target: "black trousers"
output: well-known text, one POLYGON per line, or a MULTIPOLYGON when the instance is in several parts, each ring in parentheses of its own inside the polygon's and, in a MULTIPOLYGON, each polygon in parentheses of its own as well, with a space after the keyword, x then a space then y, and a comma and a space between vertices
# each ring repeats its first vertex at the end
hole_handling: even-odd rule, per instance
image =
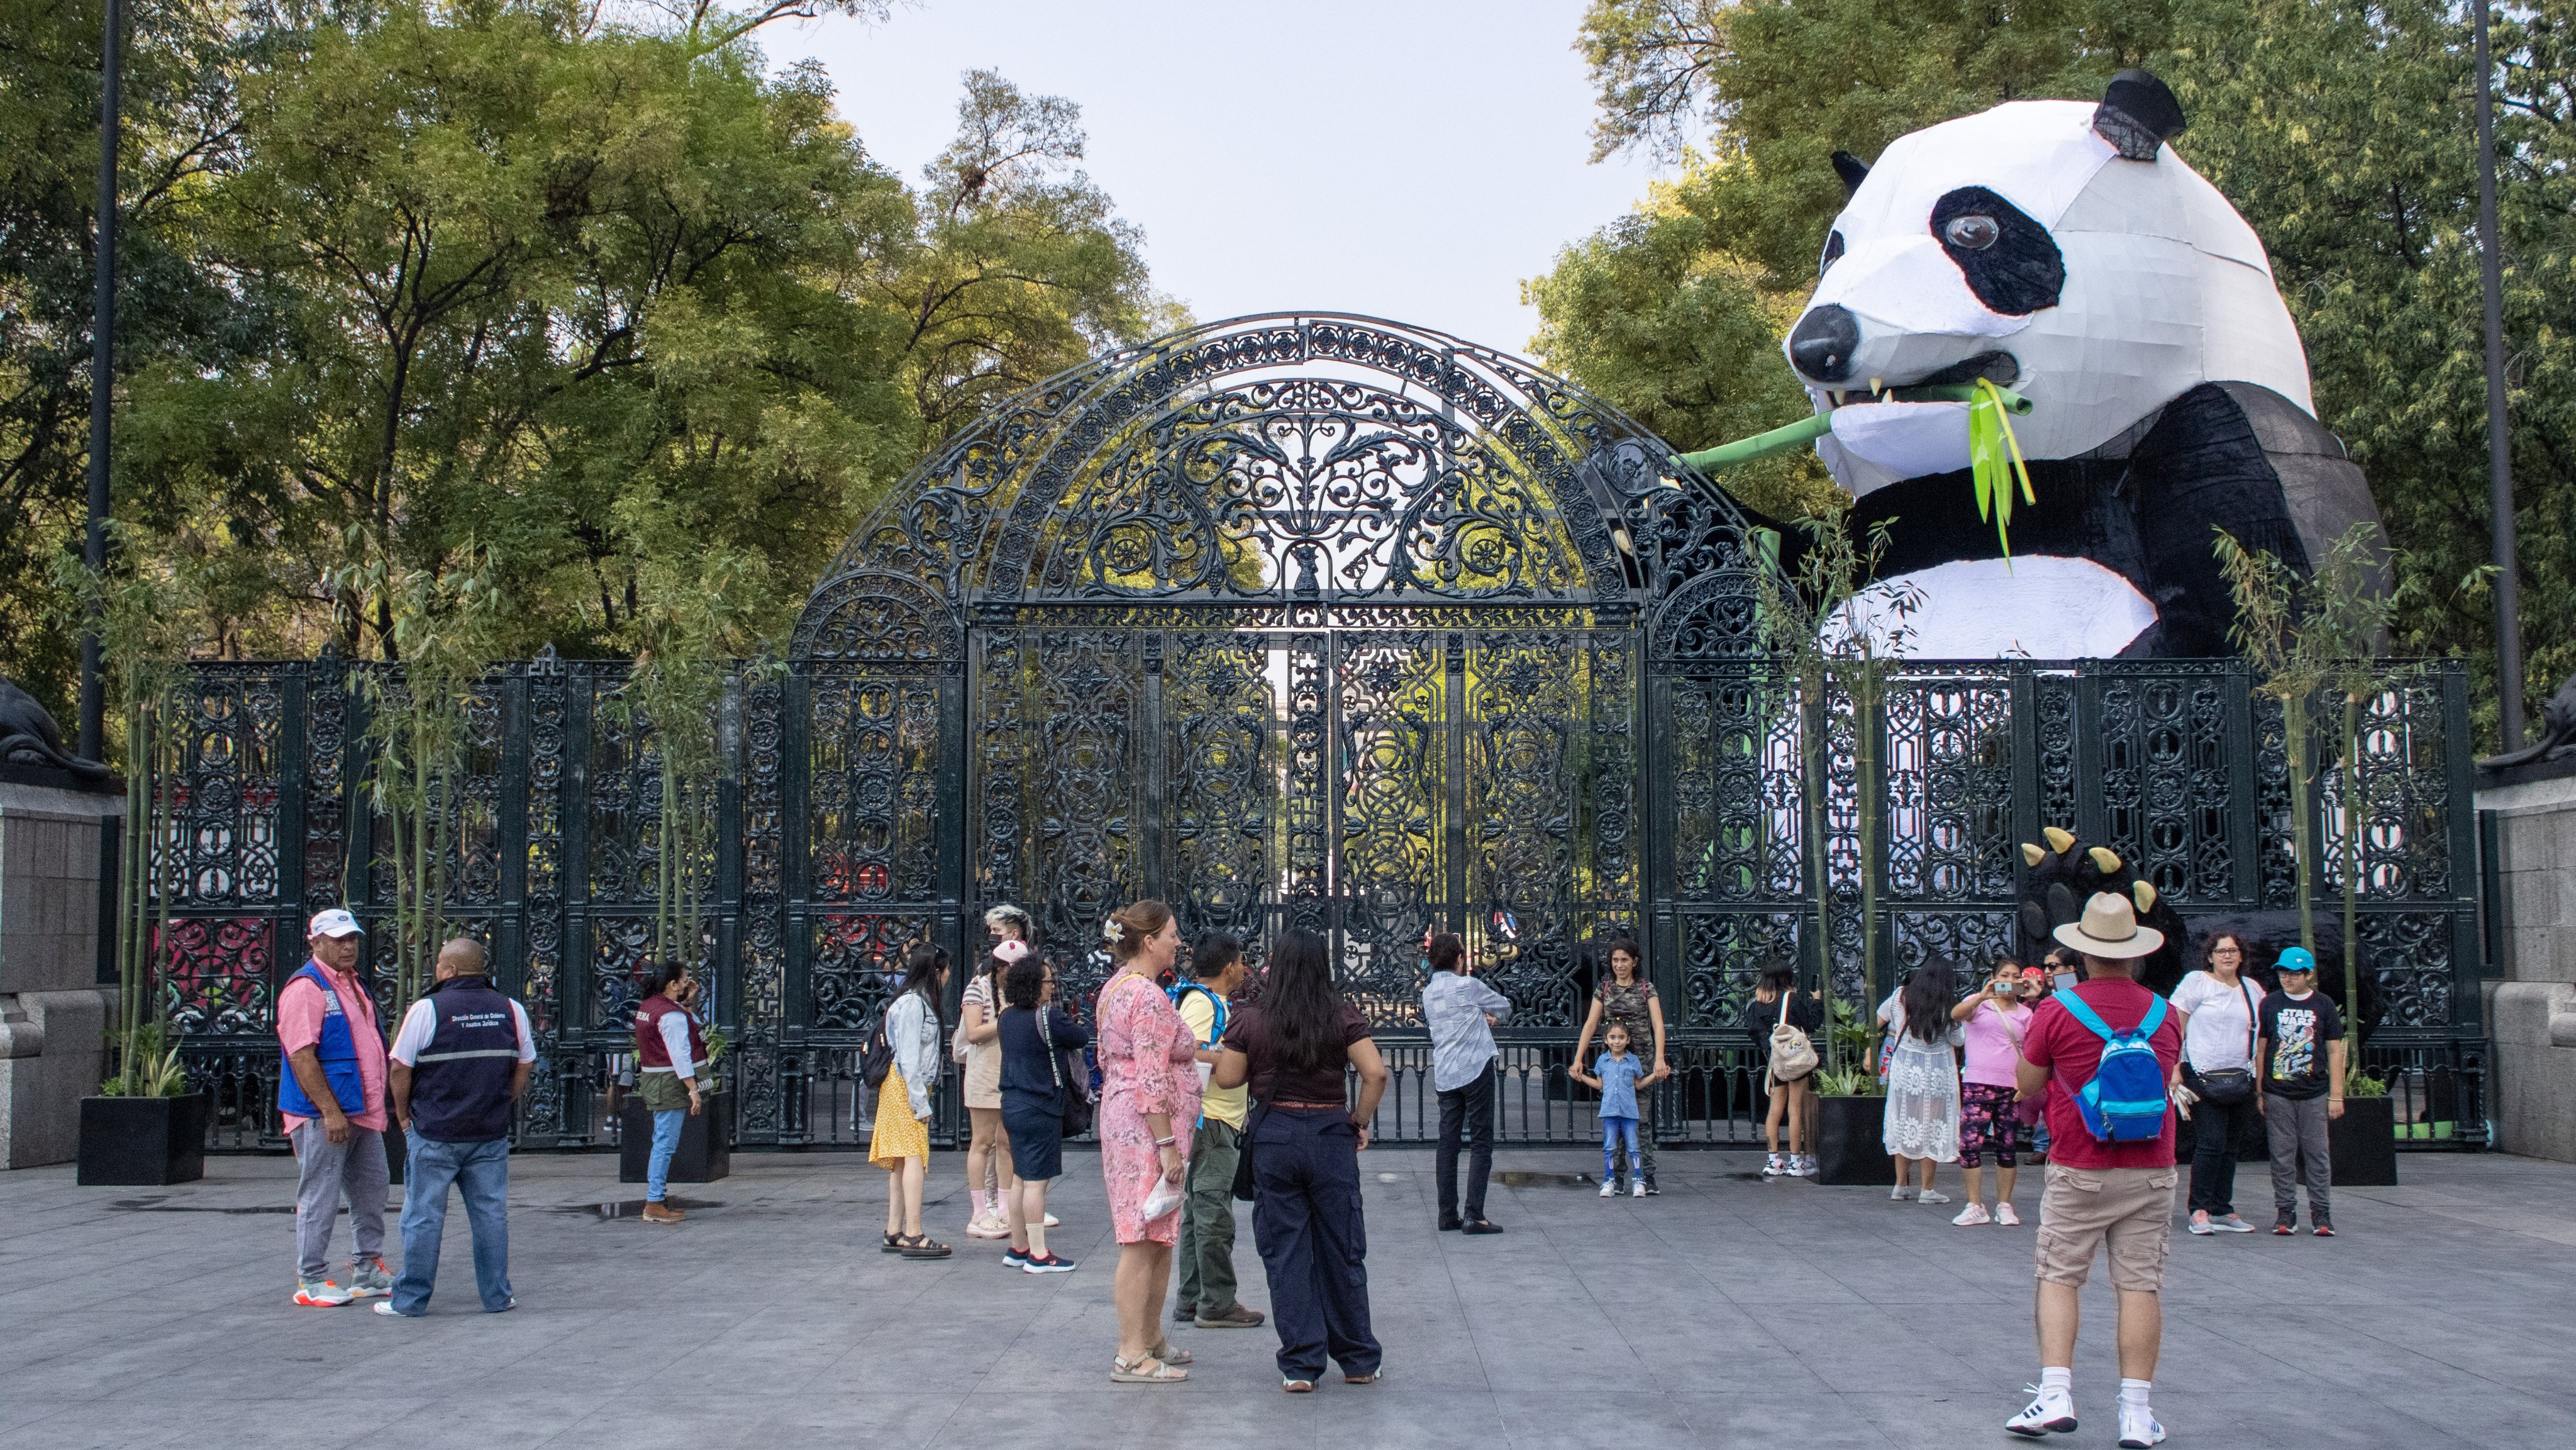
POLYGON ((1468 1181, 1462 1218, 1470 1223, 1485 1217, 1484 1207, 1493 1151, 1495 1067, 1490 1061, 1475 1079, 1462 1087, 1438 1092, 1440 1123, 1435 1166, 1439 1215, 1444 1222, 1459 1213, 1457 1170, 1462 1139, 1469 1147, 1468 1181))
POLYGON ((1366 1246, 1355 1131, 1345 1113, 1274 1108, 1263 1114, 1254 1133, 1256 1194, 1252 1213, 1254 1234, 1270 1288, 1272 1321, 1281 1344, 1275 1358, 1283 1378, 1317 1379, 1329 1358, 1347 1375, 1373 1374, 1383 1353, 1371 1330, 1365 1263, 1366 1246))
MULTIPOLYGON (((2193 1152, 2188 1201, 2190 1211, 2204 1211, 2218 1218, 2233 1213, 2232 1196, 2237 1164, 2242 1146, 2259 1122, 2259 1110, 2252 1096, 2234 1105, 2222 1105, 2205 1097, 2192 1106, 2193 1152)), ((2195 1083, 2198 1074, 2186 1072, 2195 1083)))

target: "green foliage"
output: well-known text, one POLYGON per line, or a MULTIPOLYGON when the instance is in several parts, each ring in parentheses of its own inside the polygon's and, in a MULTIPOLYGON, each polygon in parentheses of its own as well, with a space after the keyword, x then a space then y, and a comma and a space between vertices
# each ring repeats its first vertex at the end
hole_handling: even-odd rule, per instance
MULTIPOLYGON (((1778 425, 1806 410, 1777 351, 1781 325, 1811 284, 1817 250, 1844 196, 1829 159, 1837 148, 1870 160, 1903 132, 2015 98, 2094 99, 2117 68, 2146 64, 2173 85, 2192 123, 2175 148, 2237 205, 2262 238, 2308 348, 2319 414, 2365 469, 2398 555, 2394 648, 2471 660, 2480 739, 2495 739, 2483 369, 2467 12, 2427 0, 2365 5, 2345 0, 2044 0, 2035 6, 1887 5, 1870 0, 1593 0, 1577 40, 1601 93, 1600 150, 1638 146, 1686 164, 1629 219, 1568 248, 1526 294, 1542 311, 1541 354, 1686 449, 1778 425)), ((2566 98, 2576 39, 2567 0, 2548 0, 2496 16, 2500 197, 2528 696, 2541 699, 2576 666, 2576 301, 2576 114, 2566 98)), ((1729 476, 1728 487, 1777 517, 1772 482, 1729 476)))
POLYGON ((2352 1059, 2355 1065, 2348 1069, 2345 1081, 2345 1096, 2350 1099, 2385 1098, 2390 1094, 2386 1080, 2371 1075, 2360 1067, 2357 1058, 2352 1059))
MULTIPOLYGON (((763 25, 802 14, 884 12, 875 0, 595 9, 546 0, 392 0, 383 4, 188 8, 187 0, 139 0, 129 116, 116 504, 142 553, 193 560, 206 586, 197 652, 402 658, 387 594, 358 599, 349 572, 489 572, 513 605, 490 644, 499 653, 632 651, 655 580, 714 550, 747 562, 746 627, 773 639, 855 522, 914 460, 991 399, 1172 322, 1177 311, 1150 290, 1137 237, 1077 167, 1085 145, 1076 108, 981 72, 968 78, 958 138, 916 189, 871 160, 810 65, 770 74, 754 44, 763 25)), ((0 94, 10 186, 0 188, 0 488, 32 501, 0 518, 0 669, 65 673, 69 634, 31 621, 46 602, 26 563, 76 545, 85 436, 88 138, 95 138, 96 9, 67 0, 0 0, 0 94)))

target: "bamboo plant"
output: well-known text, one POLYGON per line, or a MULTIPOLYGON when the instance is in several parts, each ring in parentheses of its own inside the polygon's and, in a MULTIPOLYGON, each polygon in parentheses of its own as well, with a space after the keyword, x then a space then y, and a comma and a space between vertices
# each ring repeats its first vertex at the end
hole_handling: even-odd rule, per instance
POLYGON ((624 690, 602 708, 634 730, 648 731, 657 772, 658 811, 652 834, 655 856, 652 957, 697 963, 705 948, 704 898, 713 854, 715 821, 711 793, 722 762, 718 720, 737 656, 751 646, 750 621, 767 598, 767 575, 758 557, 741 551, 668 548, 668 520, 640 511, 628 520, 638 535, 659 538, 665 547, 638 548, 632 564, 638 602, 634 627, 635 665, 624 690))
POLYGON ((386 938, 392 958, 386 1005, 397 1021, 434 981, 437 956, 450 925, 445 911, 455 847, 457 793, 470 740, 469 706, 488 668, 498 620, 504 606, 493 555, 468 544, 462 567, 440 572, 394 567, 379 556, 337 572, 334 585, 385 621, 392 662, 359 674, 369 713, 366 737, 374 749, 366 789, 374 813, 384 822, 384 856, 393 889, 392 918, 386 938))
MULTIPOLYGON (((67 557, 56 571, 57 595, 78 608, 78 624, 96 623, 108 684, 116 697, 124 738, 125 795, 115 891, 114 953, 118 980, 117 1017, 108 1034, 112 1072, 100 1087, 103 1096, 173 1097, 186 1091, 184 1072, 170 1035, 160 959, 170 948, 170 892, 159 874, 167 864, 156 850, 171 809, 181 761, 174 719, 188 641, 187 579, 173 568, 100 577, 67 557)), ((119 558, 150 558, 165 552, 131 547, 126 525, 110 521, 111 542, 119 558)))
MULTIPOLYGON (((1790 577, 1774 567, 1757 571, 1757 599, 1763 634, 1773 655, 1785 660, 1797 683, 1799 706, 1797 744, 1808 859, 1817 912, 1818 956, 1828 1008, 1836 1007, 1830 930, 1832 894, 1826 832, 1831 754, 1829 692, 1838 686, 1851 704, 1859 785, 1855 804, 1860 856, 1862 1010, 1877 1000, 1879 848, 1885 805, 1877 785, 1886 679, 1903 655, 1921 598, 1911 586, 1874 590, 1870 583, 1889 542, 1885 523, 1874 525, 1864 539, 1855 539, 1847 526, 1847 510, 1837 508, 1804 522, 1813 542, 1790 577)), ((1826 1069, 1843 1070, 1844 1035, 1828 1034, 1826 1069)))
POLYGON ((2302 946, 2314 953, 2316 942, 2313 891, 2320 864, 2312 803, 2319 759, 2330 752, 2337 761, 2343 819, 2339 849, 2348 1062, 2359 1063, 2359 839, 2365 807, 2357 777, 2363 699, 2386 683, 2373 657, 2389 616, 2390 603, 2377 586, 2385 552, 2375 526, 2363 522, 2332 542, 2307 579, 2275 554, 2246 548, 2226 531, 2217 531, 2215 548, 2237 610, 2230 636, 2255 672, 2255 688, 2277 700, 2283 712, 2283 743, 2289 762, 2295 890, 2302 946), (2315 705, 2330 692, 2341 697, 2339 715, 2319 713, 2315 705))

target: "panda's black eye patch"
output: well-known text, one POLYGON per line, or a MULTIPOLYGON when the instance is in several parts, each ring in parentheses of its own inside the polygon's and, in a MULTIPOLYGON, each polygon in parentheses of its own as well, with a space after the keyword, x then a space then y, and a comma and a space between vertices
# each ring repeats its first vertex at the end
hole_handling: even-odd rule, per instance
POLYGON ((1839 259, 1846 253, 1846 241, 1838 229, 1830 232, 1822 252, 1818 266, 1818 274, 1820 278, 1839 259))
POLYGON ((1995 192, 1983 187, 1963 187, 1947 193, 1934 204, 1929 226, 1983 305, 2000 315, 2020 316, 2058 304, 2065 279, 2064 261, 2048 230, 1995 192))

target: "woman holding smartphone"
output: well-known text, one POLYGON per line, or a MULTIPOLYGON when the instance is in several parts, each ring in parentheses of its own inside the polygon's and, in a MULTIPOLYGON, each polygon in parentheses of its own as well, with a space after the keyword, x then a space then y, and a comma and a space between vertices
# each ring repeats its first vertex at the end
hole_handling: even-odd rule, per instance
POLYGON ((2021 1221, 2011 1201, 2017 1181, 2017 1153, 2030 1151, 2029 1129, 2021 1122, 2016 1105, 2016 1069, 2041 978, 2008 958, 1998 963, 1991 977, 1950 1012, 1964 1036, 1960 1153, 1967 1203, 1952 1222, 1959 1227, 1996 1223, 2016 1227, 2021 1221), (1983 1200, 1984 1160, 1990 1155, 1994 1159, 1996 1194, 1991 1212, 1983 1200))

